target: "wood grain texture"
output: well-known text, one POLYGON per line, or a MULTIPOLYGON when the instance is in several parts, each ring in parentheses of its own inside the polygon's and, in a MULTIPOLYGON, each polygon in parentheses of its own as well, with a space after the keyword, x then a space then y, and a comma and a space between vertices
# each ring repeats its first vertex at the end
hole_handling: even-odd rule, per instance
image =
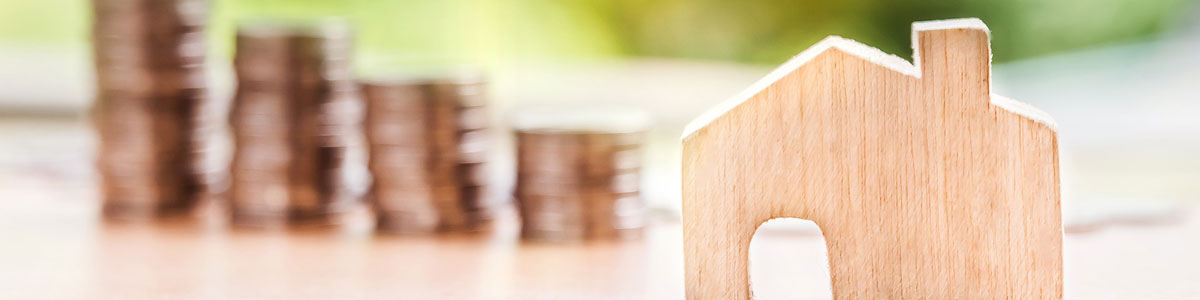
POLYGON ((827 244, 833 295, 837 299, 1062 299, 1062 237, 1057 140, 1053 122, 1045 115, 1019 103, 990 94, 990 54, 988 29, 976 19, 914 23, 914 65, 849 40, 832 37, 810 48, 754 86, 688 126, 683 142, 683 229, 687 296, 691 299, 746 299, 752 297, 748 275, 748 246, 757 226, 772 218, 803 218, 820 225, 827 244))

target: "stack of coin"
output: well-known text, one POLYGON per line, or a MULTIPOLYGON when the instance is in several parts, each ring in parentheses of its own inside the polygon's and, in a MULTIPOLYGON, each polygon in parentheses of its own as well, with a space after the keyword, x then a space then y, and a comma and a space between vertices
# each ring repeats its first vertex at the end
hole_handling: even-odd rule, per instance
POLYGON ((93 48, 97 93, 91 112, 93 124, 98 134, 97 168, 100 173, 104 215, 111 218, 139 218, 174 215, 188 212, 203 195, 204 183, 211 171, 202 167, 203 142, 214 125, 206 107, 206 86, 204 69, 205 49, 204 31, 207 21, 209 4, 207 0, 93 0, 93 48))
POLYGON ((490 224, 492 204, 487 201, 487 183, 488 130, 489 122, 482 76, 467 71, 435 75, 381 76, 362 80, 367 105, 364 131, 369 151, 368 167, 373 177, 371 196, 377 219, 377 230, 404 233, 440 231, 467 231, 483 229, 490 224))
POLYGON ((306 21, 265 20, 240 24, 237 34, 235 64, 238 85, 229 116, 235 149, 230 167, 230 203, 234 225, 265 226, 334 224, 339 216, 354 204, 355 196, 347 180, 347 150, 357 133, 361 107, 359 91, 352 74, 351 58, 353 35, 347 23, 337 18, 306 21))
POLYGON ((513 120, 516 133, 517 157, 517 176, 515 196, 522 222, 521 237, 531 240, 550 241, 575 241, 587 239, 599 239, 639 237, 646 222, 646 210, 639 188, 642 145, 649 125, 649 118, 641 111, 631 110, 589 108, 570 110, 544 108, 519 111, 513 120))

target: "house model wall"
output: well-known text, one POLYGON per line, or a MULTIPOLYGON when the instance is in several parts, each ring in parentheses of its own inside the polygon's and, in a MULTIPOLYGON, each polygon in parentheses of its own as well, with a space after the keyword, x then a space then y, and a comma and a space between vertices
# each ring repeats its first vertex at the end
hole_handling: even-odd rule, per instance
POLYGON ((691 123, 683 135, 683 216, 687 294, 690 299, 750 299, 748 247, 757 226, 772 218, 791 217, 811 220, 821 228, 827 244, 833 293, 835 299, 1057 299, 1062 297, 1062 237, 1057 143, 1054 123, 1048 116, 1030 107, 990 93, 990 53, 988 28, 976 18, 913 23, 914 64, 844 38, 830 37, 795 57, 753 86, 691 123))

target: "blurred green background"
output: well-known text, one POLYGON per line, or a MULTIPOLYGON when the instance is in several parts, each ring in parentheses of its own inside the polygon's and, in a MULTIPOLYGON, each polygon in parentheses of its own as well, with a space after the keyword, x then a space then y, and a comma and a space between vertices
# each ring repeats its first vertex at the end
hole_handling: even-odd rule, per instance
MULTIPOLYGON (((606 58, 626 56, 676 57, 767 64, 779 63, 825 36, 833 34, 852 38, 901 56, 909 54, 909 25, 912 21, 961 17, 980 17, 993 29, 995 60, 1004 61, 1142 38, 1172 26, 1190 0, 1018 0, 990 1, 854 0, 832 1, 755 0, 743 1, 709 0, 213 0, 212 48, 220 55, 228 55, 234 25, 238 19, 254 16, 304 16, 343 15, 359 25, 359 46, 368 64, 372 58, 491 64, 538 60, 606 58)), ((88 0, 4 0, 0 2, 0 44, 38 44, 86 47, 90 7, 88 0)))

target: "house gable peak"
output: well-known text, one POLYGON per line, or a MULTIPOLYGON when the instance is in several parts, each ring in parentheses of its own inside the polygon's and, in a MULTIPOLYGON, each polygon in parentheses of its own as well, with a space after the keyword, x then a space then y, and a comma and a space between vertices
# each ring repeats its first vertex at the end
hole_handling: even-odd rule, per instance
POLYGON ((856 41, 838 36, 828 36, 790 59, 747 88, 706 111, 686 126, 682 138, 686 138, 696 131, 706 126, 717 118, 759 93, 821 54, 834 49, 909 76, 920 77, 919 70, 910 62, 902 58, 884 52, 856 41))
MULTIPOLYGON (((902 74, 918 78, 922 77, 920 49, 922 45, 919 41, 922 34, 948 30, 959 30, 982 31, 984 48, 990 36, 990 30, 983 22, 975 18, 914 22, 912 26, 912 45, 914 52, 912 63, 902 58, 885 53, 877 49, 852 40, 836 36, 829 36, 790 59, 747 88, 707 110, 687 125, 684 130, 681 139, 687 138, 739 105, 753 97, 825 52, 836 49, 841 52, 902 74)), ((991 103, 1025 116, 1039 123, 1055 128, 1056 124, 1048 115, 1028 105, 1010 99, 992 95, 991 103)), ((986 61, 980 61, 988 69, 985 75, 990 72, 990 51, 988 51, 986 61)))

